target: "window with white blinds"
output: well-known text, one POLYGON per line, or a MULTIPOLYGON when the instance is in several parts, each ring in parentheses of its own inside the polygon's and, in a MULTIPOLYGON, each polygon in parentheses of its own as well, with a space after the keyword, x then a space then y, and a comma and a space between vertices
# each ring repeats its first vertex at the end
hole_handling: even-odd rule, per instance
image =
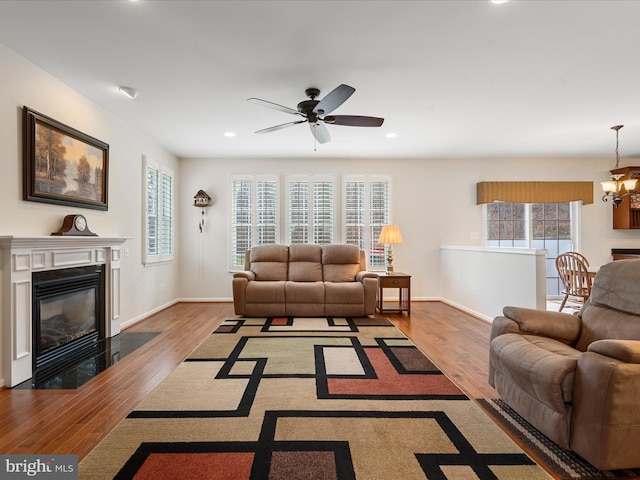
POLYGON ((390 222, 390 177, 380 176, 287 175, 282 186, 278 176, 250 175, 233 175, 232 180, 231 219, 231 270, 237 270, 244 267, 245 252, 253 246, 271 243, 279 243, 282 237, 287 244, 300 243, 327 244, 340 242, 359 246, 367 252, 369 267, 384 267, 386 256, 385 246, 377 243, 382 226, 390 222), (285 209, 284 222, 280 222, 280 207, 285 209), (342 184, 342 195, 340 195, 340 180, 342 184))
POLYGON ((344 180, 344 231, 345 243, 356 245, 368 252, 368 263, 369 267, 385 266, 386 246, 378 244, 378 239, 383 226, 390 223, 390 186, 391 182, 388 177, 374 176, 347 176, 344 180))
POLYGON ((245 251, 256 245, 277 243, 279 239, 278 225, 279 221, 279 198, 278 193, 279 183, 277 178, 272 176, 252 175, 248 176, 232 176, 231 247, 231 268, 236 269, 244 267, 245 251))
POLYGON ((143 237, 145 241, 143 259, 144 264, 173 260, 173 214, 174 210, 173 201, 174 192, 173 173, 170 169, 144 158, 144 204, 145 217, 143 237))
POLYGON ((336 182, 335 177, 321 177, 313 176, 295 177, 291 176, 287 178, 287 206, 287 243, 311 243, 320 245, 334 243, 336 227, 335 222, 335 202, 334 195, 336 182))

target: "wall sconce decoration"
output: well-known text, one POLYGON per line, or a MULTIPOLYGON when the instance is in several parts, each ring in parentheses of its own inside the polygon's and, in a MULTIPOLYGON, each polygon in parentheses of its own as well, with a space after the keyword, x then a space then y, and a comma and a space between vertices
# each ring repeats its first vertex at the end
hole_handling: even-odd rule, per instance
POLYGON ((392 246, 394 244, 399 244, 404 243, 398 226, 393 224, 383 226, 383 227, 378 240, 378 244, 387 244, 389 245, 387 257, 387 275, 393 275, 394 273, 392 262, 393 261, 392 246))
MULTIPOLYGON (((619 173, 611 174, 611 181, 601 182, 602 188, 605 193, 602 198, 602 201, 606 202, 610 197, 615 207, 619 206, 625 196, 635 193, 636 184, 637 180, 633 179, 621 180, 625 175, 619 173)), ((616 131, 616 147, 615 151, 616 159, 616 163, 614 171, 619 169, 619 131, 624 125, 611 126, 611 129, 616 131)))
POLYGON ((203 190, 199 190, 194 197, 194 207, 201 207, 201 213, 202 217, 199 223, 199 228, 201 234, 203 232, 204 224, 205 208, 211 206, 211 202, 212 198, 203 190))

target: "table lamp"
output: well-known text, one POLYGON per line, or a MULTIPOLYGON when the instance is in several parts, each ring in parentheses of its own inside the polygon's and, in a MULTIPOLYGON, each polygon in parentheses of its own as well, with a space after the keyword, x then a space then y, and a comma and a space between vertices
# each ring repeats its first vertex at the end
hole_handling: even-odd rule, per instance
POLYGON ((384 225, 379 237, 378 244, 385 244, 389 245, 387 257, 387 275, 393 275, 394 273, 392 262, 393 258, 392 249, 392 244, 399 244, 404 243, 399 229, 396 224, 384 225))

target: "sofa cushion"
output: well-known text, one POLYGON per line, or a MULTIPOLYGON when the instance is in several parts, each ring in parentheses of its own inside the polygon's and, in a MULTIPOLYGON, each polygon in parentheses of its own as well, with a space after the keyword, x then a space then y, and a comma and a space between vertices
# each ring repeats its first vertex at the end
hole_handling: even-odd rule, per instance
POLYGON ((301 303, 324 304, 325 292, 325 286, 323 282, 299 282, 287 281, 285 284, 285 297, 287 303, 301 303))
POLYGON ((289 248, 285 245, 268 244, 268 245, 255 246, 251 250, 249 256, 249 270, 254 273, 257 281, 287 281, 288 269, 289 248))
POLYGON ((360 250, 356 245, 337 244, 335 245, 327 245, 323 246, 322 251, 323 277, 324 281, 333 282, 354 282, 357 274, 361 269, 360 262, 360 250))
POLYGON ((289 269, 288 278, 290 281, 303 282, 314 282, 323 281, 321 259, 322 261, 322 247, 318 245, 308 244, 292 244, 289 248, 289 269))
POLYGON ((344 305, 349 304, 364 304, 364 285, 360 282, 342 283, 325 282, 325 303, 328 304, 344 305))
POLYGON ((566 410, 565 403, 570 403, 573 398, 573 388, 577 363, 581 352, 559 341, 539 336, 508 333, 494 338, 491 342, 491 361, 495 368, 513 384, 517 385, 529 395, 556 411, 563 414, 566 410))
POLYGON ((245 298, 248 304, 285 304, 285 281, 253 281, 247 283, 245 298))

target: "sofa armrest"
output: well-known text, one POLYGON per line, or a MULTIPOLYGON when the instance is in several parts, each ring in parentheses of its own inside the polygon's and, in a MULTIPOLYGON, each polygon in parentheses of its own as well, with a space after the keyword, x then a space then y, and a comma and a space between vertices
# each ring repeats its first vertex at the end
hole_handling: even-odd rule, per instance
POLYGON ((504 317, 515 322, 518 326, 519 333, 523 333, 548 337, 562 342, 568 344, 575 344, 579 337, 581 330, 581 319, 574 315, 560 312, 546 311, 520 307, 506 306, 503 310, 504 317))
POLYGON ((362 282, 366 278, 372 278, 377 279, 378 275, 376 273, 372 272, 365 271, 361 271, 356 274, 356 281, 362 282))
POLYGON ((234 278, 232 280, 232 286, 234 306, 234 311, 236 315, 244 315, 246 312, 246 289, 249 281, 246 276, 240 275, 234 275, 234 278))
POLYGON ((252 281, 256 280, 255 273, 251 271, 242 271, 240 272, 235 272, 233 276, 235 278, 244 278, 248 280, 248 281, 252 281))
POLYGON ((588 346, 588 351, 596 353, 630 364, 640 364, 640 341, 628 340, 620 340, 606 339, 593 342, 588 346))

